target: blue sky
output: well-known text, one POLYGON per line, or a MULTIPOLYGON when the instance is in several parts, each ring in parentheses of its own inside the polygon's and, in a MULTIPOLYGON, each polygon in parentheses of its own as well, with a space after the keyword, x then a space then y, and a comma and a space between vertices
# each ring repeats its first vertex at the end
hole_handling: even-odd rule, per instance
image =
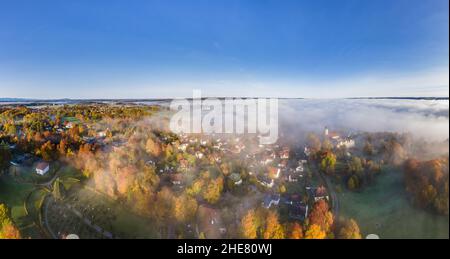
POLYGON ((143 1, 87 0, 70 1, 30 0, 2 1, 0 3, 0 97, 51 98, 142 98, 191 96, 193 89, 201 89, 207 96, 259 96, 324 98, 366 96, 448 96, 449 38, 449 0, 326 0, 295 1, 243 0, 190 0, 143 1))

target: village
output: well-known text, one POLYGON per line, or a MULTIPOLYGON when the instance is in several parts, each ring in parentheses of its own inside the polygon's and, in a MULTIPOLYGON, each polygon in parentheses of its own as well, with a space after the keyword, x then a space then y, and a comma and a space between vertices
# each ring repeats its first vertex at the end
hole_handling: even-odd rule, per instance
MULTIPOLYGON (((189 196, 187 204, 196 204, 196 213, 179 224, 170 223, 153 233, 154 237, 171 238, 178 236, 194 238, 228 238, 239 235, 240 220, 248 210, 259 210, 276 213, 282 222, 298 222, 305 225, 316 203, 323 200, 337 217, 339 205, 334 189, 323 170, 319 169, 311 154, 314 146, 292 146, 287 143, 282 144, 260 145, 257 136, 248 135, 214 134, 210 135, 194 134, 174 134, 164 130, 153 131, 152 137, 141 138, 140 130, 133 130, 124 135, 127 125, 120 129, 113 124, 97 121, 90 122, 85 118, 78 116, 59 117, 51 115, 40 124, 45 136, 32 138, 44 139, 38 152, 25 152, 23 140, 30 129, 23 129, 25 116, 16 116, 14 125, 16 136, 2 139, 2 145, 10 150, 9 175, 13 181, 36 185, 38 195, 28 195, 27 200, 37 196, 40 205, 36 210, 38 220, 34 220, 43 232, 54 238, 78 237, 113 238, 127 236, 126 231, 114 225, 113 207, 119 207, 119 211, 133 205, 126 202, 117 203, 120 198, 119 182, 100 186, 98 180, 88 181, 80 172, 90 161, 80 162, 86 158, 100 154, 104 157, 113 156, 128 156, 138 151, 135 141, 144 141, 147 154, 129 161, 134 165, 142 164, 141 170, 153 172, 158 180, 152 188, 160 193, 166 189, 173 198, 189 196), (57 214, 82 226, 74 228, 64 220, 54 220, 57 214), (235 210, 231 215, 224 216, 228 210, 235 210), (103 202, 90 204, 99 199, 103 202), (77 156, 85 158, 72 160, 77 156), (81 197, 81 192, 89 198, 81 197), (58 160, 55 152, 60 154, 58 160)), ((344 137, 325 128, 320 139, 330 142, 333 149, 345 149, 350 157, 350 150, 355 147, 355 140, 352 136, 344 137)), ((115 168, 118 174, 128 166, 125 160, 116 165, 124 169, 115 168)), ((49 111, 35 110, 37 114, 49 111)), ((100 115, 104 108, 100 105, 100 115)), ((28 213, 33 209, 25 208, 28 213)))

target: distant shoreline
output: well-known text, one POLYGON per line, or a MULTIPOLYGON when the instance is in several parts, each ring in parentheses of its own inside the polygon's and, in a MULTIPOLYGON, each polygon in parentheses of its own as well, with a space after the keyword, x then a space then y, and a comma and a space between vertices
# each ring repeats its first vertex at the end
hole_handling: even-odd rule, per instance
MULTIPOLYGON (((136 99, 131 99, 127 98, 123 99, 38 99, 16 98, 0 98, 0 103, 69 103, 79 103, 112 102, 122 102, 126 103, 137 102, 159 102, 170 101, 178 98, 158 98, 136 99)), ((397 100, 449 100, 449 97, 351 97, 347 98, 336 98, 336 100, 397 100)), ((276 98, 283 100, 310 100, 333 99, 331 98, 297 98, 293 97, 291 98, 276 98)), ((201 99, 216 98, 218 99, 233 98, 254 99, 259 98, 272 98, 270 97, 205 97, 201 99)), ((192 98, 186 98, 184 99, 192 100, 192 98)))

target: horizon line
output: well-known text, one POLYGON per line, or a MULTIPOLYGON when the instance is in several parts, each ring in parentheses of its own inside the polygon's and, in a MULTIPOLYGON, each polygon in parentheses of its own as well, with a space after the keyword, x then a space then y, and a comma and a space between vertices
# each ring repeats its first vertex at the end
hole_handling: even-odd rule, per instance
MULTIPOLYGON (((202 96, 201 99, 216 98, 222 99, 229 98, 238 99, 236 98, 251 99, 268 99, 272 98, 279 99, 293 99, 315 100, 340 99, 405 99, 412 99, 421 100, 425 99, 432 100, 449 100, 450 96, 384 96, 370 97, 366 96, 356 97, 338 97, 334 98, 308 97, 276 97, 248 96, 202 96)), ((190 97, 161 97, 139 98, 47 98, 21 98, 0 97, 0 102, 35 102, 58 101, 156 101, 160 101, 174 99, 195 99, 190 97)))

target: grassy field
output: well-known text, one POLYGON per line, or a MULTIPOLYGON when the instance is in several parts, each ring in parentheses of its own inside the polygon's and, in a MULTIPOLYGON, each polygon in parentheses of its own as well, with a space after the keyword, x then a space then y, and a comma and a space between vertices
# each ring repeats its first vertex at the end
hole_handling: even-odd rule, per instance
POLYGON ((29 237, 34 238, 42 237, 37 226, 33 220, 38 220, 40 203, 42 203, 42 199, 46 193, 41 188, 36 188, 35 184, 49 181, 53 177, 57 169, 59 175, 64 178, 63 184, 67 189, 77 182, 76 177, 79 176, 74 168, 67 166, 53 170, 48 174, 44 176, 37 175, 34 171, 34 167, 30 166, 28 167, 19 167, 15 169, 16 176, 4 175, 0 178, 0 203, 6 204, 10 210, 12 219, 18 227, 20 229, 22 237, 27 238, 29 237), (31 195, 28 201, 27 205, 29 216, 27 213, 24 204, 30 192, 31 195))
POLYGON ((137 215, 128 208, 114 200, 111 199, 102 194, 97 193, 88 188, 83 188, 71 195, 76 195, 80 204, 88 204, 91 206, 106 206, 110 211, 113 216, 111 233, 112 232, 120 238, 159 238, 158 233, 156 228, 149 219, 137 215))
POLYGON ((341 208, 341 216, 353 218, 357 220, 362 232, 364 236, 368 234, 376 234, 383 238, 449 238, 449 218, 444 216, 439 216, 412 206, 404 189, 401 172, 394 170, 388 170, 376 178, 376 183, 361 192, 354 192, 344 191, 338 195, 340 200, 341 208))
POLYGON ((38 237, 38 231, 31 217, 27 216, 24 206, 24 202, 29 193, 34 190, 34 185, 25 183, 19 183, 15 181, 12 177, 5 175, 0 178, 0 202, 6 204, 10 210, 12 218, 14 222, 19 228, 23 237, 38 237))

